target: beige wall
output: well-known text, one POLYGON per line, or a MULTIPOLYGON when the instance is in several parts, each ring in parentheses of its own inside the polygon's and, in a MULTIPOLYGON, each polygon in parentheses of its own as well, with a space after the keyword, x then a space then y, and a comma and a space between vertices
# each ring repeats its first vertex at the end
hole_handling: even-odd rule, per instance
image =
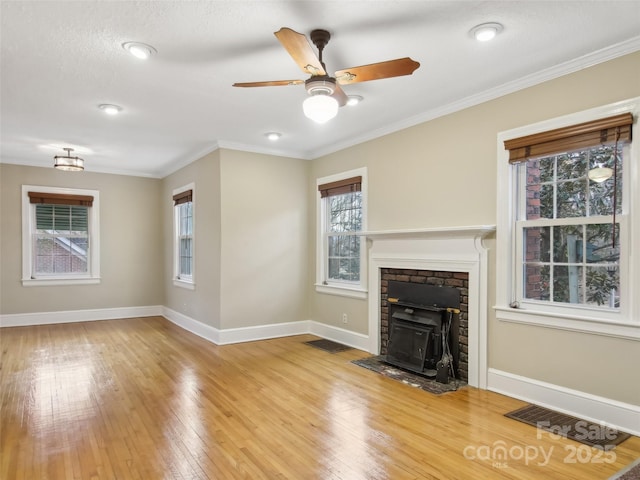
POLYGON ((158 260, 161 256, 162 234, 160 213, 156 207, 160 197, 160 181, 155 179, 83 172, 79 173, 61 172, 53 169, 0 164, 0 218, 1 222, 0 239, 0 310, 2 314, 10 314, 161 305, 163 300, 162 285, 162 268, 158 260), (100 191, 100 229, 101 281, 98 285, 22 287, 22 249, 21 188, 23 184, 45 186, 92 189, 100 191))
POLYGON ((161 180, 84 172, 77 175, 48 169, 0 164, 2 185, 1 210, 1 288, 2 314, 27 313, 137 306, 162 305, 214 328, 225 329, 297 321, 308 319, 306 278, 308 257, 307 184, 310 161, 232 151, 218 150, 196 161, 161 180), (98 285, 29 287, 21 286, 21 188, 23 184, 95 189, 100 191, 101 207, 101 260, 102 282, 98 285), (195 289, 191 290, 173 284, 173 190, 191 184, 195 184, 195 289))
POLYGON ((225 329, 297 321, 308 319, 307 298, 307 261, 309 254, 307 203, 307 183, 310 161, 227 150, 221 150, 221 233, 221 268, 222 272, 221 289, 221 328, 225 329))
POLYGON ((307 232, 307 197, 308 161, 221 149, 214 152, 168 176, 162 182, 162 199, 164 243, 164 279, 165 305, 175 311, 220 330, 304 320, 308 319, 306 286, 308 249, 307 232), (172 191, 191 183, 195 183, 195 290, 189 290, 173 285, 173 222, 172 191))
MULTIPOLYGON (((640 52, 589 68, 411 128, 314 160, 309 181, 309 202, 315 204, 315 178, 367 166, 369 182, 369 230, 378 230, 496 224, 496 202, 507 200, 496 198, 496 165, 498 132, 640 95, 640 52), (400 185, 399 190, 391 190, 392 185, 400 185)), ((637 377, 637 366, 640 362, 640 347, 638 342, 586 334, 498 322, 491 307, 489 311, 489 367, 519 375, 634 404, 640 403, 640 382, 628 382, 637 377)), ((342 327, 338 322, 342 312, 351 308, 359 317, 347 327, 359 333, 366 332, 366 302, 314 293, 312 273, 308 278, 311 314, 314 320, 342 327)), ((506 252, 492 251, 490 264, 489 307, 495 303, 495 260, 506 252)), ((315 208, 309 207, 314 220, 310 225, 310 237, 316 239, 315 208)), ((494 247, 493 238, 487 244, 494 247)))
POLYGON ((220 188, 220 151, 215 151, 181 169, 162 180, 162 199, 159 205, 162 211, 164 240, 162 262, 164 266, 164 305, 173 310, 215 328, 220 328, 220 269, 221 231, 220 227, 221 211, 220 188), (194 200, 195 290, 190 290, 173 285, 174 266, 173 261, 173 190, 194 183, 194 200))

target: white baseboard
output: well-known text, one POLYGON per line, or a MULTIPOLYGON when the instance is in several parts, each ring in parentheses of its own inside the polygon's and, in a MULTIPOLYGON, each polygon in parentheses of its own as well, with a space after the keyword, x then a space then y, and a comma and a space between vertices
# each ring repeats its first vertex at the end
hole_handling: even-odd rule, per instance
POLYGON ((220 344, 220 331, 214 327, 210 326, 167 307, 162 307, 163 312, 162 315, 176 325, 215 344, 220 344))
POLYGON ((163 316, 176 325, 215 344, 220 345, 246 342, 304 334, 312 334, 341 343, 362 350, 367 351, 369 343, 369 336, 309 320, 220 330, 169 308, 164 306, 147 306, 145 307, 131 307, 32 313, 18 314, 6 314, 0 315, 0 327, 33 326, 66 323, 154 316, 163 316))
POLYGON ((502 371, 489 368, 487 389, 499 393, 590 421, 598 424, 602 423, 611 427, 640 437, 640 406, 626 403, 598 396, 502 371))
POLYGON ((238 328, 226 329, 220 330, 220 344, 227 344, 240 343, 282 337, 304 334, 309 333, 308 321, 295 321, 282 323, 238 328))
POLYGON ((292 322, 276 324, 221 330, 203 323, 166 307, 163 307, 163 315, 170 321, 180 327, 217 345, 221 345, 246 342, 301 334, 308 333, 307 321, 292 322))
POLYGON ((368 351, 370 342, 369 336, 351 331, 310 320, 309 323, 309 333, 340 343, 344 344, 363 351, 368 351))
POLYGON ((163 306, 164 316, 173 323, 217 345, 240 343, 305 334, 312 334, 366 351, 369 343, 368 336, 309 320, 282 323, 229 329, 219 329, 206 325, 201 322, 163 306))
POLYGON ((130 307, 64 311, 28 313, 20 314, 4 314, 0 315, 0 327, 8 327, 29 326, 90 321, 141 317, 156 316, 162 315, 163 306, 142 306, 140 307, 130 307))

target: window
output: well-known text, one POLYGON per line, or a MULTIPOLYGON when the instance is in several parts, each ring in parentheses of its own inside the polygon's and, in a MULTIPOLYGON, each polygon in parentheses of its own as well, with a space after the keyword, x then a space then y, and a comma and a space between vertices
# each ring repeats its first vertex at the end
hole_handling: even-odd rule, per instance
POLYGON ((194 187, 192 183, 191 185, 175 190, 173 195, 174 211, 174 285, 181 286, 187 288, 193 288, 194 284, 194 209, 193 205, 194 193, 194 187))
POLYGON ((366 190, 365 186, 366 168, 318 179, 318 194, 319 207, 318 211, 319 225, 317 280, 316 286, 317 291, 361 298, 366 298, 366 261, 363 236, 361 235, 366 223, 365 218, 366 190))
POLYGON ((33 186, 24 185, 22 189, 23 201, 23 285, 52 284, 97 283, 100 275, 99 261, 98 214, 99 195, 97 191, 33 186))
POLYGON ((623 168, 616 167, 616 176, 599 183, 588 178, 588 170, 602 165, 613 170, 614 162, 624 165, 623 150, 614 151, 614 145, 605 145, 531 160, 518 165, 521 195, 518 199, 516 227, 518 257, 517 277, 522 279, 521 299, 541 302, 572 304, 597 308, 618 309, 620 304, 620 220, 624 219, 621 208, 623 168), (614 208, 617 216, 614 224, 614 208))
MULTIPOLYGON (((640 278, 640 262, 631 256, 631 247, 637 239, 640 222, 640 203, 632 193, 638 189, 638 152, 631 142, 634 119, 640 110, 640 98, 502 133, 498 137, 500 149, 504 148, 498 167, 499 198, 512 200, 498 202, 497 249, 503 252, 498 260, 498 319, 547 324, 554 327, 612 333, 611 329, 595 323, 640 324, 637 316, 640 304, 631 293, 640 278), (599 168, 611 176, 597 179, 589 174, 599 168)), ((631 331, 616 327, 626 335, 631 331)))

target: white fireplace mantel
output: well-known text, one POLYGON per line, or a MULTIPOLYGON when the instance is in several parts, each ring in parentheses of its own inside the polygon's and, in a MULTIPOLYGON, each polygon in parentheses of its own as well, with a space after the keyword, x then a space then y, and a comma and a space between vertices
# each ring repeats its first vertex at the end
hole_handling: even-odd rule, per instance
POLYGON ((469 385, 484 389, 487 385, 487 312, 488 252, 482 240, 495 231, 495 226, 491 225, 361 232, 370 241, 368 277, 369 281, 369 326, 370 352, 376 354, 380 353, 380 268, 391 268, 459 272, 468 272, 469 280, 468 313, 469 327, 469 385))
POLYGON ((478 237, 483 238, 489 234, 493 233, 496 229, 496 225, 476 225, 474 226, 450 227, 424 228, 420 229, 389 230, 377 231, 369 231, 361 232, 360 235, 365 236, 370 239, 374 240, 378 239, 407 238, 453 238, 478 237))

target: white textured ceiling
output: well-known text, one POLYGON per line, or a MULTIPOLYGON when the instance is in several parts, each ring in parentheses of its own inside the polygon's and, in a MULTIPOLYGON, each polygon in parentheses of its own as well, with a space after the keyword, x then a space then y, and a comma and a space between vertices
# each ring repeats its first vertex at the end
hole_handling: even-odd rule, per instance
POLYGON ((309 159, 603 61, 640 49, 640 1, 316 1, 64 1, 1 1, 1 162, 49 167, 63 146, 72 146, 86 160, 86 170, 158 177, 173 171, 219 146, 309 159), (303 117, 301 103, 307 95, 303 86, 243 89, 230 86, 235 82, 306 78, 272 33, 285 26, 307 35, 315 27, 330 30, 332 37, 323 54, 328 72, 408 56, 422 64, 413 75, 344 86, 345 93, 362 95, 365 99, 358 107, 342 107, 337 118, 321 126, 303 117), (502 22, 505 30, 492 42, 476 43, 468 33, 473 26, 486 22, 502 22), (145 63, 128 55, 120 45, 128 40, 153 44, 158 53, 145 63), (120 116, 108 118, 96 106, 108 102, 124 107, 120 116), (277 143, 269 142, 263 133, 276 130, 284 135, 277 143))

